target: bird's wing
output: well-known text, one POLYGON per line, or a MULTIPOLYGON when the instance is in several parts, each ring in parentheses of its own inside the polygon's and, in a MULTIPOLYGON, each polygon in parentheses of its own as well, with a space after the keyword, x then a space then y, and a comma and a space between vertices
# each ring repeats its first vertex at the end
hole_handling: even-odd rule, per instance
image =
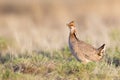
POLYGON ((95 55, 96 51, 96 49, 92 46, 91 45, 84 42, 79 42, 78 45, 78 47, 83 54, 89 57, 95 55))

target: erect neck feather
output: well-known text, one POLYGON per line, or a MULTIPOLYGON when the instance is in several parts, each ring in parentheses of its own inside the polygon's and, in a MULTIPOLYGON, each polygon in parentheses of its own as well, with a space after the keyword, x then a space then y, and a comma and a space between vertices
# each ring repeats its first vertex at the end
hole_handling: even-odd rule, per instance
POLYGON ((78 40, 77 36, 76 38, 76 33, 75 32, 71 33, 70 31, 70 37, 75 39, 78 40))

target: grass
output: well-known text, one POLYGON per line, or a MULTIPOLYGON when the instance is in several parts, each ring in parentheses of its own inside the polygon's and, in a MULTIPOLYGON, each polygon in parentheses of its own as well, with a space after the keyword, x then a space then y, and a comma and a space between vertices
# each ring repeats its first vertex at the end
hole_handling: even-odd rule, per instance
MULTIPOLYGON (((114 63, 112 63, 113 60, 111 60, 111 63, 110 65, 105 59, 102 61, 98 63, 92 62, 87 64, 83 64, 77 61, 71 54, 68 48, 69 47, 66 47, 62 49, 62 50, 50 52, 48 51, 40 51, 42 52, 34 51, 33 50, 32 55, 26 54, 18 55, 16 58, 13 54, 10 58, 9 56, 11 55, 7 55, 3 57, 1 57, 5 60, 3 64, 1 61, 0 66, 0 72, 1 70, 0 76, 0 80, 82 80, 111 80, 116 79, 114 80, 120 79, 120 67, 118 66, 116 67, 114 63)), ((118 53, 113 55, 115 59, 116 59, 120 60, 120 57, 115 57, 119 55, 119 54, 118 50, 115 50, 115 53, 118 53)), ((113 49, 107 49, 106 54, 113 54, 111 50, 113 49)), ((113 59, 110 55, 109 57, 112 59, 113 59)))

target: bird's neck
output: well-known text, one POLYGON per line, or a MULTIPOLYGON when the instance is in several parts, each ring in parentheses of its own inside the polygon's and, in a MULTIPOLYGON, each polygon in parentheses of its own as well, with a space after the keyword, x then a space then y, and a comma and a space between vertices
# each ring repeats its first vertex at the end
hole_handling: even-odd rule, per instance
POLYGON ((71 33, 70 31, 69 38, 73 40, 78 40, 78 39, 75 32, 71 33))

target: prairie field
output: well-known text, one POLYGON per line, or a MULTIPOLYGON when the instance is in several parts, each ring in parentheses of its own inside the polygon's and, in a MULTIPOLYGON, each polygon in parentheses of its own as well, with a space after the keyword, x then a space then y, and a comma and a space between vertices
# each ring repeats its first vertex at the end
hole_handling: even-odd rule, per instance
POLYGON ((0 80, 120 80, 120 14, 120 0, 73 0, 75 1, 69 0, 61 0, 57 1, 53 0, 23 0, 0 0, 0 80), (69 50, 68 46, 68 42, 69 30, 66 24, 74 20, 77 28, 77 37, 81 40, 85 41, 85 42, 90 44, 97 48, 101 46, 102 44, 106 43, 106 49, 104 58, 99 62, 91 62, 87 64, 84 64, 76 60, 69 50))

